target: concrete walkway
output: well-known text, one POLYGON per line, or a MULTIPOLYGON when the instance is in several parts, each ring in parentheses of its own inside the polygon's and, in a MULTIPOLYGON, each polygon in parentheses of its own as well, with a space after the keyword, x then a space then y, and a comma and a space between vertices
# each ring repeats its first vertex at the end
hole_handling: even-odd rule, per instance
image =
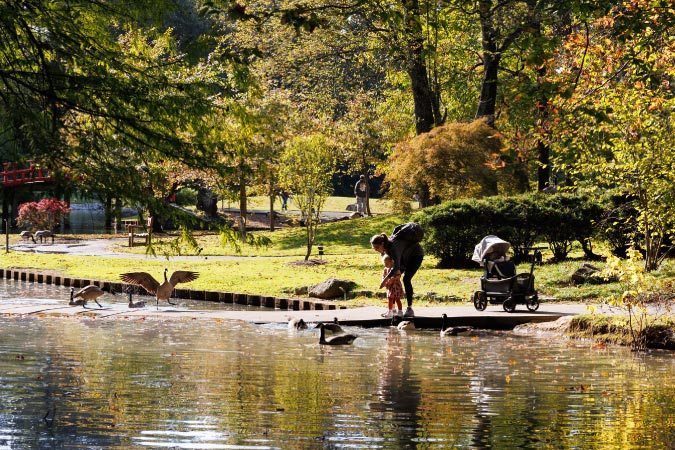
MULTIPOLYGON (((128 247, 128 238, 113 238, 111 239, 90 239, 73 242, 50 244, 52 243, 36 244, 29 242, 21 243, 10 246, 10 250, 20 252, 44 254, 69 254, 83 256, 95 256, 115 258, 142 259, 155 260, 159 258, 166 258, 160 254, 156 256, 144 254, 128 253, 115 250, 121 247, 128 247)), ((176 261, 183 260, 187 261, 192 260, 203 260, 206 258, 213 260, 223 260, 247 258, 242 256, 172 256, 168 259, 176 261)))
MULTIPOLYGON (((116 319, 123 318, 149 320, 238 320, 256 324, 285 323, 291 318, 302 319, 308 322, 330 322, 336 317, 344 325, 367 327, 389 326, 392 320, 382 318, 383 307, 373 306, 332 310, 273 310, 264 308, 242 311, 218 310, 193 310, 163 305, 158 308, 154 305, 138 309, 129 309, 124 304, 107 305, 103 302, 104 308, 100 308, 93 302, 86 308, 79 306, 69 306, 64 299, 64 305, 33 305, 16 300, 10 305, 0 306, 0 315, 30 317, 42 316, 87 317, 94 319, 116 319)), ((414 321, 417 328, 439 329, 441 325, 441 316, 445 313, 448 317, 447 325, 451 326, 470 325, 476 328, 504 330, 523 323, 553 321, 561 317, 586 313, 588 308, 584 305, 551 303, 541 305, 538 311, 530 312, 521 306, 513 313, 504 312, 501 305, 491 305, 484 311, 477 311, 471 306, 440 306, 415 308, 416 317, 414 321)))

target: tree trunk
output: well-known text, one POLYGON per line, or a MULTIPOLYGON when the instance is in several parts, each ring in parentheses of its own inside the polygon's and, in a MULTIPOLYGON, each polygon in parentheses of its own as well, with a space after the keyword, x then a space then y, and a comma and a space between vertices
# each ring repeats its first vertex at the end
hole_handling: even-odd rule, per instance
POLYGON ((246 241, 247 205, 246 186, 243 177, 240 177, 239 205, 240 213, 239 226, 240 224, 240 234, 242 242, 246 241))
POLYGON ((112 230, 113 216, 113 210, 112 197, 106 194, 103 202, 104 204, 104 229, 109 232, 112 230))
POLYGON ((411 64, 408 70, 408 74, 410 78, 413 96, 414 104, 416 134, 419 135, 428 132, 433 128, 435 123, 430 89, 426 72, 426 66, 421 55, 413 54, 411 64))
MULTIPOLYGON (((537 143, 537 156, 539 164, 538 169, 538 192, 549 186, 551 178, 550 155, 550 146, 540 138, 537 143)), ((543 130, 546 130, 549 117, 549 96, 540 82, 538 86, 540 93, 537 109, 538 109, 540 125, 543 130)), ((541 67, 537 72, 540 80, 547 76, 547 71, 545 67, 541 67)), ((538 23, 537 36, 541 35, 538 23)))
POLYGON ((538 190, 541 191, 549 186, 550 181, 551 177, 550 160, 550 147, 542 141, 540 139, 537 144, 538 156, 539 167, 538 168, 538 190))
POLYGON ((269 200, 270 200, 269 217, 269 230, 274 232, 275 228, 275 218, 274 203, 276 195, 275 194, 275 189, 272 183, 270 183, 269 200))
MULTIPOLYGON (((408 52, 407 56, 407 73, 410 79, 414 103, 415 127, 417 135, 429 132, 436 126, 443 124, 444 119, 441 115, 440 108, 440 92, 434 92, 425 56, 424 37, 420 11, 419 0, 409 0, 401 2, 406 13, 406 35, 409 39, 407 43, 408 52)), ((420 204, 427 205, 431 203, 428 186, 424 186, 420 191, 420 204)))
POLYGON ((498 82, 498 71, 500 58, 496 54, 496 47, 494 42, 483 42, 483 55, 484 73, 478 106, 475 119, 485 118, 488 125, 494 126, 495 120, 496 103, 498 82))
POLYGON ((365 209, 365 213, 370 217, 372 216, 372 212, 371 214, 369 199, 370 201, 370 182, 369 184, 367 173, 366 176, 366 188, 365 209))
POLYGON ((489 126, 494 126, 495 120, 498 80, 498 72, 500 60, 500 53, 498 52, 497 39, 498 33, 495 29, 493 22, 492 0, 480 0, 478 7, 480 18, 482 41, 482 47, 483 69, 484 73, 481 88, 480 96, 475 118, 485 118, 489 126))
POLYGON ((117 225, 115 228, 114 232, 117 233, 117 227, 121 227, 122 211, 122 203, 120 199, 115 197, 114 202, 114 208, 113 212, 114 216, 114 220, 117 225))
POLYGON ((408 26, 406 32, 409 37, 407 61, 407 73, 410 79, 414 103, 415 123, 417 135, 431 131, 434 126, 441 125, 443 121, 440 112, 440 96, 435 93, 431 85, 427 64, 424 54, 424 37, 421 26, 419 0, 411 0, 403 3, 406 11, 408 26))

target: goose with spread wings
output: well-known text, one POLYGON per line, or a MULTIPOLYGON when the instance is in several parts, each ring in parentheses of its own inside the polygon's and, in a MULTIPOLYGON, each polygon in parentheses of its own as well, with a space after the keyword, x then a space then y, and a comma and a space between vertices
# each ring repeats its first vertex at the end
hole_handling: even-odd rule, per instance
POLYGON ((150 294, 155 296, 158 305, 160 300, 166 300, 170 305, 176 305, 170 301, 175 286, 179 283, 185 283, 193 281, 199 277, 199 273, 191 271, 185 271, 181 270, 173 272, 171 276, 167 279, 168 268, 164 268, 164 282, 160 283, 153 276, 146 272, 135 272, 125 273, 120 276, 121 280, 131 284, 138 285, 142 287, 150 294))

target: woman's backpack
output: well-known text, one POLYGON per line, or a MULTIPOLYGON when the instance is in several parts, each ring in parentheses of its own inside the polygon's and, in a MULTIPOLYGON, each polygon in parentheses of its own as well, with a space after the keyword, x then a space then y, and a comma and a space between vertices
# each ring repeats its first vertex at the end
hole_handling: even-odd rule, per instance
POLYGON ((422 228, 419 224, 412 222, 407 223, 396 226, 390 236, 390 240, 403 240, 411 242, 418 243, 422 241, 424 236, 424 232, 422 228))

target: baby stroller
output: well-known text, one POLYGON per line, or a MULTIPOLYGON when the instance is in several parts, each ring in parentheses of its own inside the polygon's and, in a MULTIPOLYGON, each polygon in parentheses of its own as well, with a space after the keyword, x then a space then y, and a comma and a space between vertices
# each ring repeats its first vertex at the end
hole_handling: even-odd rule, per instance
POLYGON ((474 292, 473 301, 476 310, 481 311, 485 310, 489 300, 490 304, 502 304, 505 312, 514 312, 517 304, 524 304, 529 311, 536 311, 539 306, 538 294, 534 287, 534 278, 533 271, 535 262, 540 259, 541 253, 536 249, 529 273, 523 273, 517 274, 515 264, 507 258, 506 254, 510 248, 510 243, 503 240, 496 236, 490 235, 483 238, 480 243, 476 245, 472 259, 484 267, 484 275, 480 278, 481 284, 481 289, 474 292))

